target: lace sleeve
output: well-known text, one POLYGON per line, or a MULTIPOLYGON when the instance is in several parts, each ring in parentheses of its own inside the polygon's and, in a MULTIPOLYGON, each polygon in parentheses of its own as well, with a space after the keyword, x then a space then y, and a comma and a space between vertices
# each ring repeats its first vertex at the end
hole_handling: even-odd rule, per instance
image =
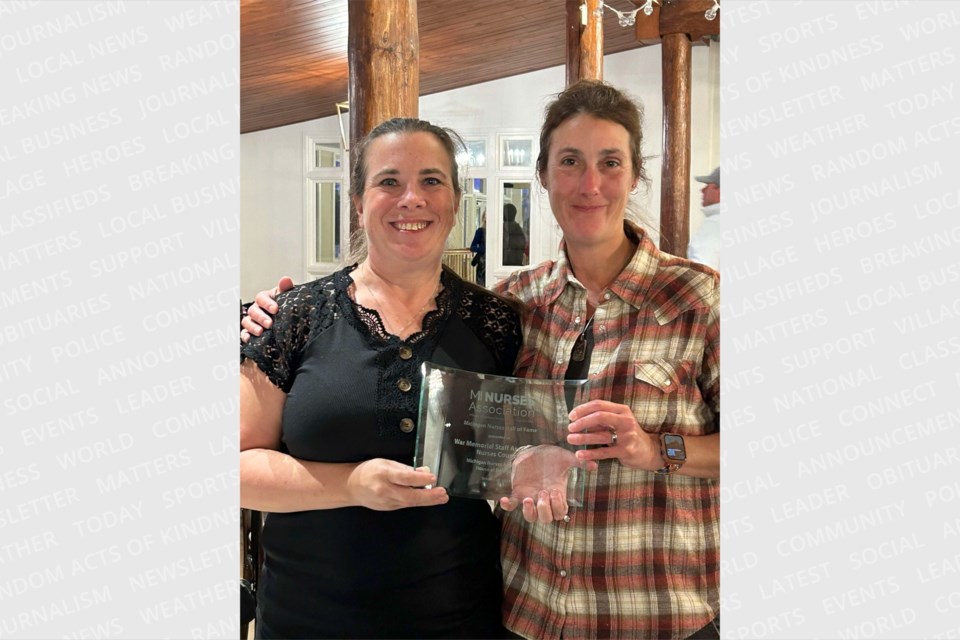
POLYGON ((310 338, 311 326, 311 318, 316 316, 317 297, 311 283, 305 285, 301 285, 277 296, 278 309, 272 327, 264 331, 261 336, 253 337, 241 350, 242 356, 251 360, 264 372, 272 383, 287 394, 293 383, 293 375, 299 365, 300 354, 310 338))
POLYGON ((521 314, 515 306, 506 301, 491 296, 485 301, 487 308, 483 316, 486 320, 487 328, 499 349, 498 358, 503 369, 502 375, 513 375, 522 342, 522 333, 521 314))
POLYGON ((470 284, 464 283, 465 292, 462 298, 460 312, 467 324, 473 327, 476 333, 492 352, 497 360, 499 369, 498 375, 512 375, 522 341, 522 326, 519 305, 511 301, 470 284))

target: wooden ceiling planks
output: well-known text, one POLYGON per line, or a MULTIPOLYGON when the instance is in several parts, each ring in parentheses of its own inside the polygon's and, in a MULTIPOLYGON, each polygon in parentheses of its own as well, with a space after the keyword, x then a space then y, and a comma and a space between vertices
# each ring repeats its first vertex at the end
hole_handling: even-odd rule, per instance
MULTIPOLYGON (((289 0, 280 3, 263 0, 241 0, 241 132, 245 133, 335 115, 336 103, 347 99, 347 0, 289 0)), ((421 96, 565 64, 565 3, 561 0, 420 0, 418 5, 420 44, 421 96)), ((605 54, 644 46, 636 40, 633 27, 619 27, 615 12, 604 11, 605 54)))

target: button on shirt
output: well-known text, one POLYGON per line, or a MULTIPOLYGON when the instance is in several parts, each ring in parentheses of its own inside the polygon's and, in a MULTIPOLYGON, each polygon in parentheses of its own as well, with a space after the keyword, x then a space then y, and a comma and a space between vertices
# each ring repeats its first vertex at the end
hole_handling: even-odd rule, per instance
MULTIPOLYGON (((587 473, 583 516, 574 508, 570 522, 526 523, 519 511, 503 514, 503 561, 506 626, 527 638, 685 638, 707 624, 719 610, 719 484, 715 481, 627 468, 616 461, 601 461, 597 472, 587 473)), ((629 405, 644 430, 694 436, 719 432, 719 275, 699 264, 660 252, 639 228, 628 221, 625 232, 639 245, 633 258, 609 288, 598 310, 603 312, 603 330, 597 331, 590 364, 590 397, 629 405)), ((575 317, 586 317, 586 291, 570 269, 564 250, 558 260, 512 276, 497 286, 497 292, 520 299, 531 311, 525 319, 524 342, 517 370, 519 376, 561 379, 580 328, 575 317)))

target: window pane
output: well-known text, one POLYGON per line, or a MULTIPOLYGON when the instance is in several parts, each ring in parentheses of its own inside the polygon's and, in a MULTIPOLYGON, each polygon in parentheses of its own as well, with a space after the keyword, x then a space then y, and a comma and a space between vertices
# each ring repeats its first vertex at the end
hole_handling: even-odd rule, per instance
POLYGON ((338 262, 342 257, 341 224, 341 184, 338 182, 334 184, 334 240, 335 244, 334 253, 335 258, 338 262))
POLYGON ((530 182, 515 182, 513 183, 503 183, 502 247, 503 265, 508 266, 516 266, 527 265, 529 261, 530 211, 530 182))
POLYGON ((505 168, 516 167, 532 167, 535 160, 532 155, 532 139, 506 139, 502 140, 501 157, 501 167, 505 168))
POLYGON ((314 168, 339 168, 341 165, 341 152, 339 144, 327 143, 316 143, 314 150, 314 168))
POLYGON ((314 262, 338 262, 341 257, 341 236, 340 232, 341 212, 341 204, 340 200, 341 186, 340 182, 318 182, 315 186, 315 194, 316 206, 314 214, 315 220, 316 237, 314 243, 314 262))
POLYGON ((486 164, 486 142, 482 140, 473 140, 466 142, 467 146, 469 161, 469 166, 476 167, 484 167, 486 164))
POLYGON ((484 225, 483 219, 486 211, 486 180, 481 178, 471 178, 463 181, 463 192, 460 211, 446 243, 446 249, 464 249, 470 247, 478 227, 484 225))

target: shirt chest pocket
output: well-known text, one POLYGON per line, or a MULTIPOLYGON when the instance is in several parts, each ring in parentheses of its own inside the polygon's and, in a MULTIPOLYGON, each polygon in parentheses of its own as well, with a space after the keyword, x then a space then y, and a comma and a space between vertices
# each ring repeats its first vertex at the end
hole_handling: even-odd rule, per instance
POLYGON ((648 360, 639 360, 634 362, 630 405, 641 424, 649 430, 660 430, 669 431, 683 422, 682 416, 686 413, 692 403, 697 403, 701 401, 695 378, 693 374, 695 362, 687 360, 672 360, 664 358, 656 358, 648 360))

